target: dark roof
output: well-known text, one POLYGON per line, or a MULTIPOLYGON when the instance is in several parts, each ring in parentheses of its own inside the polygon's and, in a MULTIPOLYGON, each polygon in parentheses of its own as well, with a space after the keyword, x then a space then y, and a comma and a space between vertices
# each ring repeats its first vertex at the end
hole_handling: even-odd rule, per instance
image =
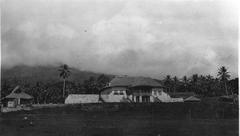
POLYGON ((229 96, 225 95, 224 96, 220 96, 220 98, 225 98, 229 99, 238 98, 238 95, 227 95, 229 96))
POLYGON ((6 98, 15 98, 28 99, 32 99, 33 97, 23 92, 19 93, 12 93, 5 97, 6 98))
POLYGON ((141 77, 132 77, 124 76, 122 77, 116 77, 113 79, 111 81, 109 85, 110 87, 117 86, 135 87, 139 86, 143 86, 158 87, 162 87, 162 84, 155 80, 151 78, 141 77))
POLYGON ((114 91, 117 87, 119 89, 120 87, 120 90, 126 90, 126 87, 122 86, 111 86, 103 88, 100 90, 101 94, 109 94, 113 91, 112 87, 113 89, 114 87, 114 91))
POLYGON ((194 96, 191 96, 187 98, 183 101, 193 101, 191 102, 196 101, 202 101, 200 99, 194 96))
POLYGON ((104 88, 100 91, 102 95, 103 94, 110 94, 112 92, 111 87, 108 87, 104 88))
POLYGON ((167 93, 172 97, 175 98, 179 98, 180 97, 185 98, 183 99, 190 97, 191 96, 195 96, 197 95, 193 92, 176 92, 174 93, 172 92, 167 93))
POLYGON ((233 95, 225 96, 227 95, 223 96, 220 96, 219 99, 221 101, 235 101, 233 100, 238 101, 238 95, 233 95))

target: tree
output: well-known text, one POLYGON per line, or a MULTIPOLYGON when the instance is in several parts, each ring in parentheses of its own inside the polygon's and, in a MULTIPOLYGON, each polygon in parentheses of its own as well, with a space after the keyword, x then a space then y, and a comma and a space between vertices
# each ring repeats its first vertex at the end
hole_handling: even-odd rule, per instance
POLYGON ((227 82, 230 78, 230 76, 229 72, 228 72, 226 67, 224 66, 220 67, 218 70, 218 74, 217 74, 219 78, 219 79, 224 85, 226 95, 228 95, 227 86, 227 82))
POLYGON ((170 92, 171 91, 172 81, 170 74, 169 76, 168 74, 164 80, 164 84, 167 88, 167 91, 170 92))
POLYGON ((207 75, 206 77, 207 81, 213 81, 214 79, 211 75, 207 75))
POLYGON ((187 90, 188 80, 187 76, 184 76, 182 80, 183 80, 184 86, 185 91, 184 89, 185 92, 187 90))
POLYGON ((178 78, 176 76, 173 78, 174 82, 174 94, 176 91, 177 86, 178 84, 178 78))
POLYGON ((69 67, 67 64, 64 64, 60 66, 60 69, 58 69, 60 72, 59 76, 63 79, 63 99, 65 96, 66 83, 66 79, 70 76, 70 72, 69 67))
POLYGON ((192 77, 192 83, 196 84, 198 81, 198 74, 193 74, 192 77))
POLYGON ((110 81, 110 78, 107 76, 103 74, 100 74, 102 75, 98 76, 96 83, 97 81, 97 87, 98 91, 99 99, 101 99, 101 89, 102 89, 107 86, 107 85, 110 81))
POLYGON ((95 77, 91 76, 90 75, 89 79, 84 81, 84 87, 87 91, 88 93, 93 94, 98 94, 97 83, 95 77))
POLYGON ((192 77, 191 83, 192 85, 192 89, 195 91, 193 92, 199 93, 199 90, 198 86, 199 80, 198 74, 193 74, 192 77))
POLYGON ((217 87, 217 83, 214 78, 210 75, 208 75, 205 77, 205 81, 207 82, 205 82, 207 90, 207 96, 213 96, 215 94, 214 89, 215 88, 217 87))
POLYGON ((107 76, 103 74, 102 73, 99 77, 98 75, 97 81, 96 79, 97 85, 98 90, 100 90, 105 87, 106 87, 110 80, 111 79, 107 76))
POLYGON ((238 82, 239 84, 238 78, 234 78, 236 79, 233 79, 228 82, 229 84, 227 85, 231 86, 232 90, 233 88, 233 93, 236 94, 238 94, 239 87, 238 86, 238 82))

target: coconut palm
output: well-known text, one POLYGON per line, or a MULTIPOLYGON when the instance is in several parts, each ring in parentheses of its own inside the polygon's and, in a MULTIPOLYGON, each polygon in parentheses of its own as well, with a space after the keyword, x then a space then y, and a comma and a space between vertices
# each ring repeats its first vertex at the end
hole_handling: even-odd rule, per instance
POLYGON ((184 91, 188 90, 187 89, 188 80, 187 76, 184 76, 182 80, 184 84, 184 88, 185 90, 184 91))
POLYGON ((2 110, 2 105, 1 100, 2 102, 1 93, 1 87, 0 89, 0 113, 2 110))
POLYGON ((184 76, 183 79, 184 84, 187 84, 188 81, 187 76, 184 76))
POLYGON ((174 82, 174 94, 176 91, 177 86, 178 84, 178 78, 176 76, 173 78, 174 82))
POLYGON ((211 75, 207 75, 206 78, 208 81, 212 81, 214 79, 211 75))
POLYGON ((170 75, 167 75, 164 80, 164 85, 167 87, 167 91, 170 92, 172 83, 172 80, 170 75))
POLYGON ((192 76, 192 80, 193 84, 196 84, 197 83, 199 79, 198 74, 193 74, 192 76))
POLYGON ((224 82, 224 84, 226 95, 228 95, 227 86, 227 82, 230 78, 230 76, 229 72, 228 72, 226 67, 224 66, 220 67, 218 70, 218 74, 217 74, 219 79, 223 84, 224 82))
POLYGON ((63 99, 65 97, 65 93, 66 83, 66 79, 70 76, 70 72, 69 67, 67 64, 64 64, 60 66, 60 69, 58 69, 60 72, 59 76, 63 79, 63 99))
POLYGON ((198 89, 199 85, 199 78, 198 74, 193 74, 192 76, 191 83, 192 89, 193 89, 195 93, 199 93, 199 87, 198 89))

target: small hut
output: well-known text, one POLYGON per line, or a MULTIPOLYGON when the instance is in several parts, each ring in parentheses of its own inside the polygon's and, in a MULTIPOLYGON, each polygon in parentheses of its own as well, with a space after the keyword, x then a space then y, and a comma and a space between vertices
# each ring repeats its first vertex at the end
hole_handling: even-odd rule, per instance
POLYGON ((20 86, 16 86, 10 94, 3 98, 3 101, 5 106, 15 108, 13 107, 28 105, 32 104, 33 100, 33 97, 30 95, 20 90, 20 86))
POLYGON ((16 92, 12 93, 5 97, 6 100, 7 98, 7 107, 15 107, 19 105, 28 105, 32 103, 33 97, 28 94, 24 93, 25 92, 15 93, 16 92))
POLYGON ((184 102, 200 102, 201 100, 201 99, 197 97, 197 95, 193 92, 176 92, 172 93, 169 93, 169 95, 170 95, 172 99, 181 98, 182 98, 184 102))
POLYGON ((230 95, 228 96, 220 96, 218 100, 221 102, 232 103, 238 103, 238 95, 230 95))

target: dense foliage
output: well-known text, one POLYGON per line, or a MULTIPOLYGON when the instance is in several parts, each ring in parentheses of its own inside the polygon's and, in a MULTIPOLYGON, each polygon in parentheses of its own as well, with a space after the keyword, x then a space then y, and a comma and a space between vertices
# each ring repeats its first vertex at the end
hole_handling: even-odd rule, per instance
POLYGON ((172 79, 170 75, 167 75, 163 82, 166 88, 166 91, 171 92, 194 92, 199 95, 202 96, 214 96, 229 95, 238 94, 238 78, 237 78, 230 80, 230 75, 226 68, 224 66, 218 69, 218 77, 216 78, 210 75, 203 75, 193 74, 193 75, 189 77, 185 76, 181 78, 183 79, 178 79, 176 76, 172 79))

